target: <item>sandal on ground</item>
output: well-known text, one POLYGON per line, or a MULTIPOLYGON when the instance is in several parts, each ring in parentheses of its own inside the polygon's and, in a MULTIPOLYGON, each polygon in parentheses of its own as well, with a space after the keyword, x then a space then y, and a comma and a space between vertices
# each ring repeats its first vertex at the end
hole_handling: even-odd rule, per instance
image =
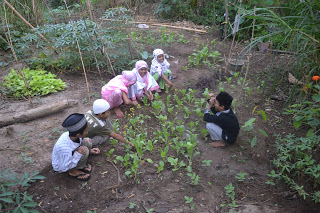
POLYGON ((91 175, 86 173, 81 173, 79 174, 74 176, 74 175, 67 174, 69 175, 69 176, 78 180, 84 181, 88 181, 91 177, 91 175), (88 176, 84 178, 83 179, 84 176, 88 176))
POLYGON ((88 174, 91 173, 92 169, 91 165, 90 164, 86 164, 86 166, 82 169, 78 169, 81 170, 83 172, 88 174))

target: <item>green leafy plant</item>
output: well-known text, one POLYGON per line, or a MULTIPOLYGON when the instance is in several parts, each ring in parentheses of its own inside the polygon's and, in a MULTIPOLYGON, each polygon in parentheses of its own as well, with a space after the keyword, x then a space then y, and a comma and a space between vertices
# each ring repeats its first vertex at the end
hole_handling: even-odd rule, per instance
POLYGON ((194 172, 192 173, 187 173, 187 174, 191 179, 191 185, 198 185, 199 183, 200 178, 199 175, 198 175, 194 172))
POLYGON ((213 51, 211 48, 216 44, 215 40, 214 40, 209 43, 205 44, 197 44, 198 48, 193 51, 195 52, 190 55, 192 56, 189 56, 188 67, 194 66, 198 66, 202 63, 208 65, 208 66, 212 66, 216 63, 217 59, 220 55, 221 54, 217 51, 213 51))
POLYGON ((235 189, 233 185, 232 184, 231 182, 229 185, 228 183, 228 185, 224 187, 226 191, 226 195, 231 199, 231 203, 225 204, 224 203, 219 206, 223 206, 222 207, 227 205, 231 207, 238 207, 238 206, 235 201, 235 191, 234 191, 235 189))
POLYGON ((64 82, 60 79, 55 79, 56 75, 47 72, 43 70, 31 70, 28 68, 23 68, 22 72, 27 84, 27 86, 22 76, 16 71, 12 69, 9 74, 4 77, 3 86, 7 88, 12 96, 18 98, 23 97, 27 97, 29 92, 30 96, 45 95, 63 90, 66 86, 64 82))
POLYGON ((244 182, 246 178, 244 177, 249 174, 241 172, 237 174, 236 174, 235 178, 239 181, 237 182, 244 182))
POLYGON ((184 196, 184 197, 186 201, 185 203, 188 204, 190 204, 190 210, 194 210, 195 206, 195 204, 191 202, 193 202, 193 197, 184 196))
POLYGON ((299 195, 305 199, 308 195, 315 200, 313 201, 317 201, 318 190, 316 192, 316 187, 320 186, 320 164, 316 159, 315 152, 320 142, 320 136, 314 135, 307 137, 296 137, 295 135, 289 134, 282 138, 280 135, 276 135, 276 139, 277 155, 272 162, 276 169, 268 175, 273 178, 266 183, 274 185, 274 179, 279 180, 280 178, 286 182, 293 190, 297 191, 299 195), (304 187, 305 184, 310 184, 314 188, 307 191, 307 187, 304 187), (299 181, 299 186, 295 179, 304 180, 303 182, 299 181))
POLYGON ((202 166, 210 166, 212 162, 212 160, 203 160, 202 163, 203 163, 202 166))
POLYGON ((246 131, 251 131, 253 129, 253 125, 256 120, 256 118, 250 118, 249 120, 245 122, 245 123, 241 128, 245 129, 243 130, 246 131))
POLYGON ((28 173, 24 173, 19 179, 18 173, 11 173, 9 169, 3 170, 3 172, 0 168, 0 185, 1 189, 0 194, 0 201, 1 201, 0 205, 1 211, 8 212, 34 212, 31 210, 39 204, 33 202, 32 195, 29 195, 25 190, 24 192, 25 187, 29 187, 31 183, 37 180, 41 180, 45 178, 45 177, 39 175, 38 176, 39 172, 35 172, 30 175, 28 173))

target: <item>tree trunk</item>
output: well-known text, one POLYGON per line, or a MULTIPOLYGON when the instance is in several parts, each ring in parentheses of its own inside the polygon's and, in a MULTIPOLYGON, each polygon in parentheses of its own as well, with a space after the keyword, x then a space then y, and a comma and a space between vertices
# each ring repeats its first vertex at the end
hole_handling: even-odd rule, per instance
POLYGON ((0 121, 0 128, 6 126, 16 123, 22 123, 26 122, 49 115, 56 113, 74 105, 76 105, 78 102, 74 100, 64 100, 59 102, 47 105, 43 105, 37 108, 28 110, 24 112, 10 116, 1 116, 0 121))

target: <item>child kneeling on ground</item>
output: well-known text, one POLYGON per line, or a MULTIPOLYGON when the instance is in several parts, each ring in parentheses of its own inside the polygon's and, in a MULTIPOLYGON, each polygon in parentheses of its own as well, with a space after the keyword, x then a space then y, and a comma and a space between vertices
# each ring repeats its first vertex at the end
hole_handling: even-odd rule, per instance
POLYGON ((100 150, 97 148, 92 148, 92 143, 87 139, 82 139, 87 136, 88 132, 88 128, 86 119, 84 115, 78 113, 74 113, 67 117, 62 124, 62 125, 68 132, 63 133, 58 140, 54 146, 52 154, 52 162, 53 170, 59 172, 68 172, 69 176, 73 177, 79 180, 86 181, 90 179, 91 177, 90 173, 92 169, 90 164, 87 163, 88 158, 89 154, 100 154, 100 150))
POLYGON ((106 100, 102 99, 98 99, 94 101, 93 106, 93 110, 88 111, 85 116, 87 120, 88 124, 88 137, 92 139, 92 143, 94 147, 95 146, 105 143, 109 141, 111 137, 123 143, 129 144, 131 147, 135 147, 134 146, 131 142, 127 142, 122 136, 114 132, 114 128, 112 124, 108 118, 110 114, 110 105, 106 100))
POLYGON ((164 55, 164 51, 160 49, 155 49, 153 52, 154 59, 152 61, 150 72, 150 73, 157 82, 159 85, 160 89, 157 89, 156 92, 161 92, 162 89, 163 91, 165 84, 166 84, 171 87, 175 85, 171 82, 172 78, 172 73, 169 69, 170 65, 167 60, 166 60, 164 55))
POLYGON ((236 141, 240 128, 237 117, 236 116, 231 108, 233 97, 229 94, 225 92, 221 92, 214 98, 214 94, 210 94, 210 98, 208 106, 204 113, 204 117, 203 119, 207 122, 206 127, 207 128, 211 138, 213 142, 209 144, 213 147, 222 147, 227 144, 231 145, 236 141), (211 110, 212 114, 209 114, 211 110))

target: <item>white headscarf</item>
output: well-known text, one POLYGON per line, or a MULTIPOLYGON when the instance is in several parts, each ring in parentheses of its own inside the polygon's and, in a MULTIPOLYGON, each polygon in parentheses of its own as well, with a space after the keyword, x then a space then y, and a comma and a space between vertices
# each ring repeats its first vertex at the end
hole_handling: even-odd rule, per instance
POLYGON ((160 77, 163 72, 163 75, 168 68, 169 70, 170 65, 164 56, 164 58, 163 63, 159 63, 157 59, 158 56, 162 54, 164 55, 164 51, 160 49, 155 49, 153 52, 154 60, 153 58, 151 67, 150 71, 150 74, 153 75, 157 72, 160 77))
POLYGON ((143 91, 154 90, 158 89, 159 87, 159 85, 158 84, 150 74, 148 71, 144 77, 141 77, 141 76, 138 71, 142 68, 144 67, 148 69, 148 66, 146 62, 142 60, 136 62, 135 67, 132 71, 132 72, 136 73, 137 78, 137 82, 129 88, 128 97, 133 99, 134 101, 136 98, 137 97, 142 97, 143 95, 143 91))

